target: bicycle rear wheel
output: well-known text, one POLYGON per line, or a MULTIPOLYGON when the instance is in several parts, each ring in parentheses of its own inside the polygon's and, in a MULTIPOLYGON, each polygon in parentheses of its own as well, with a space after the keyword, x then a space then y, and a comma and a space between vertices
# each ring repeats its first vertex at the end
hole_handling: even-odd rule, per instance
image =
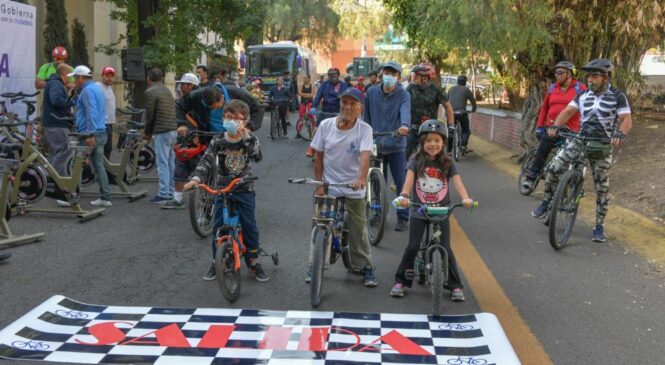
POLYGON ((518 188, 521 195, 527 196, 531 194, 535 189, 540 179, 540 173, 536 178, 531 187, 523 186, 527 179, 527 175, 535 159, 535 150, 531 148, 527 153, 522 163, 520 173, 518 180, 518 188))
POLYGON ((303 126, 303 130, 300 135, 303 139, 307 141, 311 141, 312 140, 316 130, 316 123, 314 119, 310 116, 306 115, 303 119, 304 119, 303 126))
POLYGON ((241 278, 240 271, 234 270, 235 262, 233 254, 233 243, 229 238, 223 240, 217 248, 215 258, 215 267, 217 278, 217 283, 225 299, 231 303, 236 301, 240 295, 241 285, 241 278))
POLYGON ((434 316, 440 316, 442 313, 442 304, 444 280, 444 274, 443 269, 444 269, 442 256, 440 250, 433 250, 431 256, 431 278, 432 300, 432 312, 434 316))
POLYGON ((280 128, 279 123, 279 117, 277 108, 276 106, 271 110, 270 129, 270 138, 274 140, 275 139, 279 137, 279 132, 280 128))
POLYGON ((458 161, 460 157, 461 139, 461 131, 459 125, 456 125, 454 130, 453 141, 453 157, 455 161, 458 161))
POLYGON ((551 246, 555 249, 561 249, 567 242, 571 235, 577 214, 579 203, 580 191, 582 184, 582 175, 580 171, 574 170, 570 170, 564 174, 557 187, 550 210, 549 225, 549 241, 551 246))
POLYGON ((312 307, 317 307, 320 303, 321 299, 323 275, 325 260, 325 253, 329 245, 330 235, 328 229, 321 227, 315 227, 312 237, 313 250, 312 267, 312 280, 310 286, 310 299, 312 307))
POLYGON ((367 203, 366 214, 368 222, 368 226, 369 240, 371 245, 375 246, 379 244, 383 236, 388 209, 387 202, 387 188, 384 176, 379 169, 373 168, 370 171, 368 180, 369 188, 367 191, 368 196, 366 197, 367 203))
MULTIPOLYGON (((190 222, 195 233, 202 238, 209 237, 211 234, 213 229, 214 211, 214 196, 202 189, 196 189, 191 191, 188 201, 189 215, 190 222)), ((216 175, 216 168, 211 168, 209 170, 204 178, 204 183, 209 186, 214 186, 216 175)))

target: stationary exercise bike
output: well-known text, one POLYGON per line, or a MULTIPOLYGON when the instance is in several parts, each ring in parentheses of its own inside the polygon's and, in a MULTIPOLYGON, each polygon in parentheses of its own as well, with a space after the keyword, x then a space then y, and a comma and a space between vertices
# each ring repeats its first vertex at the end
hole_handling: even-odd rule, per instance
MULTIPOLYGON (((44 232, 20 235, 13 235, 9 227, 8 222, 11 217, 12 210, 8 200, 10 187, 14 179, 12 173, 19 161, 14 159, 0 158, 0 168, 2 169, 0 193, 0 207, 4 207, 5 211, 4 214, 0 214, 0 249, 35 242, 40 240, 45 236, 44 232)), ((17 144, 0 144, 0 154, 5 155, 10 155, 22 147, 17 144)))
MULTIPOLYGON (((28 205, 28 202, 19 196, 19 189, 23 183, 21 179, 13 181, 13 187, 10 197, 10 203, 13 209, 19 214, 24 214, 28 212, 40 212, 76 215, 82 223, 102 215, 105 210, 103 207, 85 211, 78 203, 78 194, 82 168, 87 153, 89 153, 90 147, 81 144, 77 141, 70 141, 69 149, 73 151, 74 157, 73 169, 70 176, 61 176, 38 149, 31 139, 26 137, 22 142, 20 157, 20 163, 16 171, 15 176, 23 177, 23 174, 35 165, 46 170, 48 174, 47 184, 42 188, 46 191, 38 193, 49 197, 69 202, 70 207, 57 209, 49 208, 39 208, 28 205)), ((21 121, 15 120, 0 123, 0 127, 12 128, 21 125, 26 125, 26 136, 32 136, 33 121, 21 121)), ((79 140, 83 140, 92 134, 69 133, 69 135, 75 137, 79 140)), ((72 120, 75 118, 68 118, 65 120, 72 120)))
POLYGON ((130 115, 133 119, 127 122, 129 129, 126 134, 122 135, 118 143, 118 149, 125 151, 126 150, 130 152, 127 168, 128 169, 124 180, 128 185, 132 185, 140 181, 158 181, 157 177, 144 176, 156 168, 156 152, 154 147, 149 140, 145 140, 139 130, 145 129, 145 109, 136 109, 128 106, 124 109, 116 109, 120 113, 130 115))

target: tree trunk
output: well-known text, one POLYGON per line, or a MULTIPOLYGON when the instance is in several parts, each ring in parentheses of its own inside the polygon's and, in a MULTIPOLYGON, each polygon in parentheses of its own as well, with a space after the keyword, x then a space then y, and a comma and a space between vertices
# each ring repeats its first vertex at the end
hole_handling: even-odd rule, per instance
POLYGON ((520 143, 523 148, 528 149, 536 143, 535 134, 534 132, 537 120, 545 93, 547 89, 547 84, 545 80, 535 80, 536 76, 534 73, 534 77, 530 83, 529 92, 523 104, 520 123, 520 143))

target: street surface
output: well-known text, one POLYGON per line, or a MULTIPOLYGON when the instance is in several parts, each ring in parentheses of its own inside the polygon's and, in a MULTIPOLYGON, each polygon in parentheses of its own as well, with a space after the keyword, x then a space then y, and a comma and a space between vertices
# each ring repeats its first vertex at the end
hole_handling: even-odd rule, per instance
MULTIPOLYGON (((529 214, 538 202, 536 198, 520 196, 512 179, 493 170, 473 153, 461 159, 458 166, 468 191, 481 207, 471 212, 462 209, 456 210, 452 238, 465 279, 466 303, 452 303, 446 298, 446 312, 453 314, 489 312, 498 316, 523 364, 662 364, 665 357, 665 294, 662 274, 654 274, 643 259, 626 252, 618 242, 602 244, 590 242, 591 228, 578 222, 570 245, 556 253, 546 241, 546 228, 529 214)), ((198 238, 190 227, 187 210, 167 211, 146 203, 147 199, 132 203, 117 198, 101 218, 82 224, 72 217, 32 213, 10 220, 14 234, 45 230, 46 236, 42 242, 12 249, 13 259, 0 267, 2 302, 0 306, 0 326, 4 327, 56 293, 87 303, 114 305, 195 307, 229 307, 214 282, 201 280, 210 262, 210 240, 198 238)), ((293 137, 295 129, 290 127, 290 138, 273 141, 267 137, 269 120, 265 119, 262 130, 256 132, 262 143, 264 160, 256 165, 257 215, 263 248, 269 252, 279 251, 279 267, 265 257, 262 263, 271 281, 258 284, 244 269, 241 298, 230 307, 236 308, 309 310, 309 287, 304 283, 311 223, 313 187, 287 184, 288 177, 312 177, 312 163, 304 155, 306 143, 293 137)), ((394 299, 389 296, 394 274, 407 240, 407 232, 394 232, 395 216, 391 211, 384 240, 372 252, 379 284, 377 288, 363 288, 361 277, 346 273, 340 263, 326 273, 321 310, 366 312, 429 313, 431 300, 428 290, 416 284, 404 298, 394 299)), ((134 187, 148 189, 150 198, 156 191, 156 183, 140 183, 134 187)), ((40 205, 54 205, 52 201, 42 201, 40 205)), ((0 361, 4 364, 20 364, 13 361, 0 361)))

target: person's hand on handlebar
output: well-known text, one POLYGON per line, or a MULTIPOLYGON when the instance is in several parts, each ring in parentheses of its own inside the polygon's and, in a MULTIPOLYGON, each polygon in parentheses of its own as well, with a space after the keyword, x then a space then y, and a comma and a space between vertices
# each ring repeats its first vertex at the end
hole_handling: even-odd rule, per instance
POLYGON ((181 136, 185 136, 187 134, 188 130, 187 126, 182 125, 178 127, 176 131, 177 131, 177 134, 181 136))
POLYGON ((402 136, 404 136, 408 135, 409 129, 407 126, 403 126, 403 124, 397 131, 398 134, 402 136))
POLYGON ((411 202, 409 198, 402 196, 400 196, 393 200, 393 206, 396 208, 409 208, 411 204, 411 202))
POLYGON ((557 135, 559 128, 558 126, 553 125, 547 128, 547 132, 549 137, 554 137, 557 135))
POLYGON ((188 191, 193 189, 197 189, 199 186, 199 182, 196 180, 192 179, 184 185, 183 190, 184 191, 188 191))
POLYGON ((366 179, 364 178, 360 178, 358 179, 352 183, 352 186, 353 190, 358 190, 363 189, 366 185, 366 179))
POLYGON ((474 203, 473 199, 469 198, 466 198, 462 200, 462 202, 465 208, 469 209, 473 207, 473 203, 474 203))

